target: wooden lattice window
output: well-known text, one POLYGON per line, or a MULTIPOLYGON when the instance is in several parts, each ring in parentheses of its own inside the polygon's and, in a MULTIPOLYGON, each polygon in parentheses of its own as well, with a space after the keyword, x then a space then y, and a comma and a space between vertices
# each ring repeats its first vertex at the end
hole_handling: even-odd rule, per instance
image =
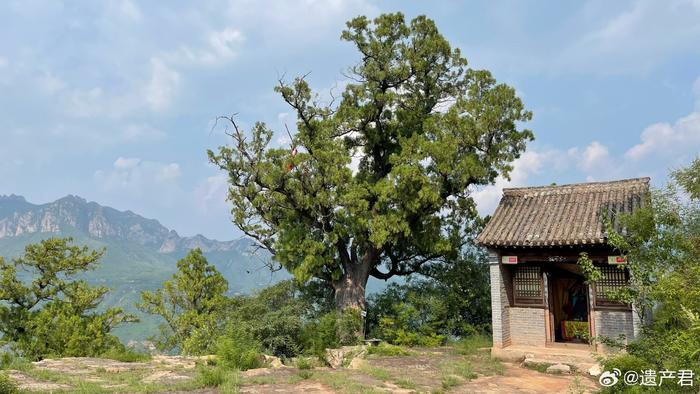
POLYGON ((627 271, 616 266, 601 266, 600 269, 603 277, 595 283, 595 304, 599 307, 626 307, 627 304, 610 298, 610 293, 617 291, 627 286, 628 282, 628 278, 627 271))
POLYGON ((514 301, 516 305, 533 305, 542 306, 544 303, 543 281, 540 267, 529 267, 517 266, 513 276, 513 287, 514 301))

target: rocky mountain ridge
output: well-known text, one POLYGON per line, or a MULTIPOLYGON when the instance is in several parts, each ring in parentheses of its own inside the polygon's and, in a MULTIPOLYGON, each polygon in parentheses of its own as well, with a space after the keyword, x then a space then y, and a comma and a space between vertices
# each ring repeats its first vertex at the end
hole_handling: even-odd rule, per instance
MULTIPOLYGON (((76 231, 89 237, 97 239, 109 239, 130 242, 154 249, 161 253, 177 253, 200 247, 205 252, 224 252, 233 250, 241 247, 241 241, 219 241, 209 239, 200 234, 190 237, 181 237, 175 230, 170 230, 154 219, 147 219, 131 211, 121 211, 92 202, 78 196, 70 195, 46 204, 31 204, 23 196, 13 195, 0 195, 0 239, 36 233, 53 233, 59 235, 76 231)), ((249 240, 244 243, 249 246, 249 240)))

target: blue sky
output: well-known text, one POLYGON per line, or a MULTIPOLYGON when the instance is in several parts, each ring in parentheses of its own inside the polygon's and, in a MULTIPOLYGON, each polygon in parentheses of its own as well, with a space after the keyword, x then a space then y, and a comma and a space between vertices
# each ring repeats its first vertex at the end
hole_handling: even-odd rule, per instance
POLYGON ((655 185, 664 184, 668 170, 687 164, 700 150, 700 1, 618 1, 544 2, 540 1, 422 2, 351 0, 253 1, 235 0, 140 2, 133 0, 77 1, 6 1, 0 2, 0 194, 22 194, 31 202, 42 203, 70 194, 154 218, 183 235, 202 234, 222 240, 240 236, 229 221, 225 177, 207 163, 205 151, 227 141, 221 130, 212 129, 212 120, 218 115, 237 113, 244 126, 261 119, 280 132, 275 142, 285 143, 284 123, 293 123, 288 110, 272 90, 279 76, 291 77, 310 72, 310 82, 321 93, 342 84, 342 71, 359 60, 351 45, 338 39, 345 21, 359 14, 371 15, 402 10, 409 18, 422 13, 435 20, 442 33, 468 58, 472 67, 490 69, 498 80, 514 86, 535 117, 528 125, 537 137, 516 164, 510 181, 500 178, 496 184, 474 193, 482 213, 491 213, 503 187, 651 176, 655 185))

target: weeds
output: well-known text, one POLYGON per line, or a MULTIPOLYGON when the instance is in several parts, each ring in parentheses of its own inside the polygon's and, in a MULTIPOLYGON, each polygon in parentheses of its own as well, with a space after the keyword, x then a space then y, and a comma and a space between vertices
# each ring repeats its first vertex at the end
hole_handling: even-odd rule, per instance
POLYGON ((448 390, 458 385, 459 385, 460 382, 458 378, 452 375, 447 375, 442 378, 441 382, 441 386, 444 390, 448 390))

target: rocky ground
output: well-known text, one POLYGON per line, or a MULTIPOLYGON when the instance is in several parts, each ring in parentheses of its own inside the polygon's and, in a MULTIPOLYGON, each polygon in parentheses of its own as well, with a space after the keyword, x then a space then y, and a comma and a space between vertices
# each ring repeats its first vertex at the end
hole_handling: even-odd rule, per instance
POLYGON ((138 392, 187 393, 227 393, 231 392, 252 393, 419 393, 578 393, 597 391, 594 381, 587 375, 568 374, 558 375, 547 374, 512 363, 502 363, 491 359, 488 353, 482 351, 469 354, 460 354, 451 347, 438 348, 413 350, 407 355, 398 356, 362 355, 353 359, 345 357, 345 367, 319 367, 301 370, 290 366, 254 369, 238 373, 226 386, 208 387, 203 382, 196 364, 205 361, 199 358, 156 356, 151 361, 130 363, 94 358, 67 358, 43 361, 5 372, 25 391, 53 393, 134 393, 138 392))

